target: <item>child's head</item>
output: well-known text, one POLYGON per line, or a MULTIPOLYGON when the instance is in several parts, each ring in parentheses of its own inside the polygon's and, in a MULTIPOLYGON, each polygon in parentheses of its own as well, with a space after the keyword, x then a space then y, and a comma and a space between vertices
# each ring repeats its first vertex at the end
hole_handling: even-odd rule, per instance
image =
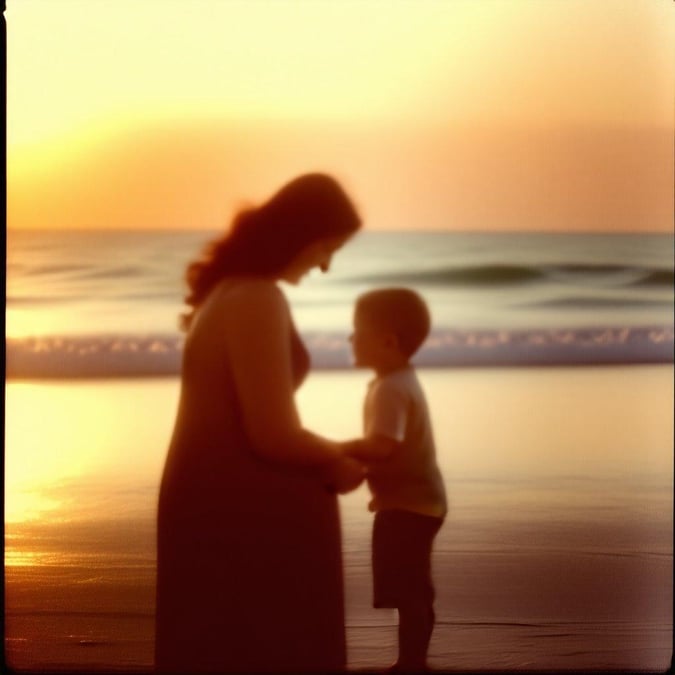
POLYGON ((426 302, 415 292, 405 288, 387 288, 370 291, 358 297, 354 314, 354 332, 351 338, 356 365, 379 369, 406 363, 417 351, 428 335, 430 328, 430 315, 426 302))

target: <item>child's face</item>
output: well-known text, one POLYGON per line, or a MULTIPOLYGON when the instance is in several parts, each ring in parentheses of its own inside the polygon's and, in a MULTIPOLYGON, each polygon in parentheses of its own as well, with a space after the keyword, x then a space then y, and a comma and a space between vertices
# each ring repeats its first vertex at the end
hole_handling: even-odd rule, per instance
POLYGON ((358 367, 378 368, 388 348, 391 336, 376 325, 360 312, 357 307, 354 316, 354 329, 350 338, 354 359, 354 364, 358 367))

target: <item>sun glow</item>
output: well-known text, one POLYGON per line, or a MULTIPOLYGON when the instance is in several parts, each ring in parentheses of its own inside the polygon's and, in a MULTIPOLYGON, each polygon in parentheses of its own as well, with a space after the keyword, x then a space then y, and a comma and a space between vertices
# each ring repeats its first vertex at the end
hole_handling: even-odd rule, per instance
POLYGON ((277 0, 143 0, 60 0, 7 0, 7 59, 8 224, 10 228, 209 228, 219 225, 238 201, 265 195, 294 173, 319 168, 339 173, 367 207, 368 228, 489 229, 672 229, 672 154, 675 22, 673 3, 624 0, 537 2, 529 0, 277 0), (486 201, 484 195, 495 188, 497 197, 486 201), (435 213, 422 212, 430 204, 436 204, 435 213))
POLYGON ((462 78, 461 57, 485 48, 495 30, 489 20, 495 6, 472 1, 410 3, 386 0, 343 0, 339 2, 234 0, 152 1, 67 0, 57 3, 8 0, 8 85, 11 92, 8 122, 9 145, 29 143, 68 131, 80 132, 105 117, 123 126, 154 113, 169 118, 216 115, 241 118, 376 119, 414 115, 427 90, 437 84, 439 72, 462 78))

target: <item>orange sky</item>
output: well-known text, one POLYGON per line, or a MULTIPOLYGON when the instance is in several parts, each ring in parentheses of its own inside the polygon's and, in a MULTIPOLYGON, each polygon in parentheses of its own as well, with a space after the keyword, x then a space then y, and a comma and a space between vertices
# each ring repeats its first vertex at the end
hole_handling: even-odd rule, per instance
POLYGON ((335 173, 354 196, 370 228, 668 231, 673 227, 673 124, 675 24, 673 4, 664 0, 402 0, 114 0, 7 0, 8 227, 216 228, 223 225, 240 202, 261 200, 294 174, 317 169, 335 173))

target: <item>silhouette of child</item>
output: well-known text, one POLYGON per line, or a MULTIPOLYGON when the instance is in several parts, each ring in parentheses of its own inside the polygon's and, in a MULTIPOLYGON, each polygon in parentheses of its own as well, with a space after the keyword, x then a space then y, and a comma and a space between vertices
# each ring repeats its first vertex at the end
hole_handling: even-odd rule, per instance
POLYGON ((426 338, 430 328, 429 311, 423 299, 415 292, 402 288, 373 290, 358 298, 354 314, 354 330, 351 338, 355 366, 373 369, 377 377, 369 384, 364 407, 364 438, 347 443, 346 453, 367 463, 367 479, 372 496, 369 509, 375 512, 372 540, 374 607, 396 608, 398 612, 398 660, 391 668, 392 672, 418 672, 426 669, 426 656, 435 620, 433 608, 434 592, 431 575, 431 556, 433 541, 443 522, 447 509, 444 484, 436 462, 434 441, 425 397, 410 360, 426 338))

